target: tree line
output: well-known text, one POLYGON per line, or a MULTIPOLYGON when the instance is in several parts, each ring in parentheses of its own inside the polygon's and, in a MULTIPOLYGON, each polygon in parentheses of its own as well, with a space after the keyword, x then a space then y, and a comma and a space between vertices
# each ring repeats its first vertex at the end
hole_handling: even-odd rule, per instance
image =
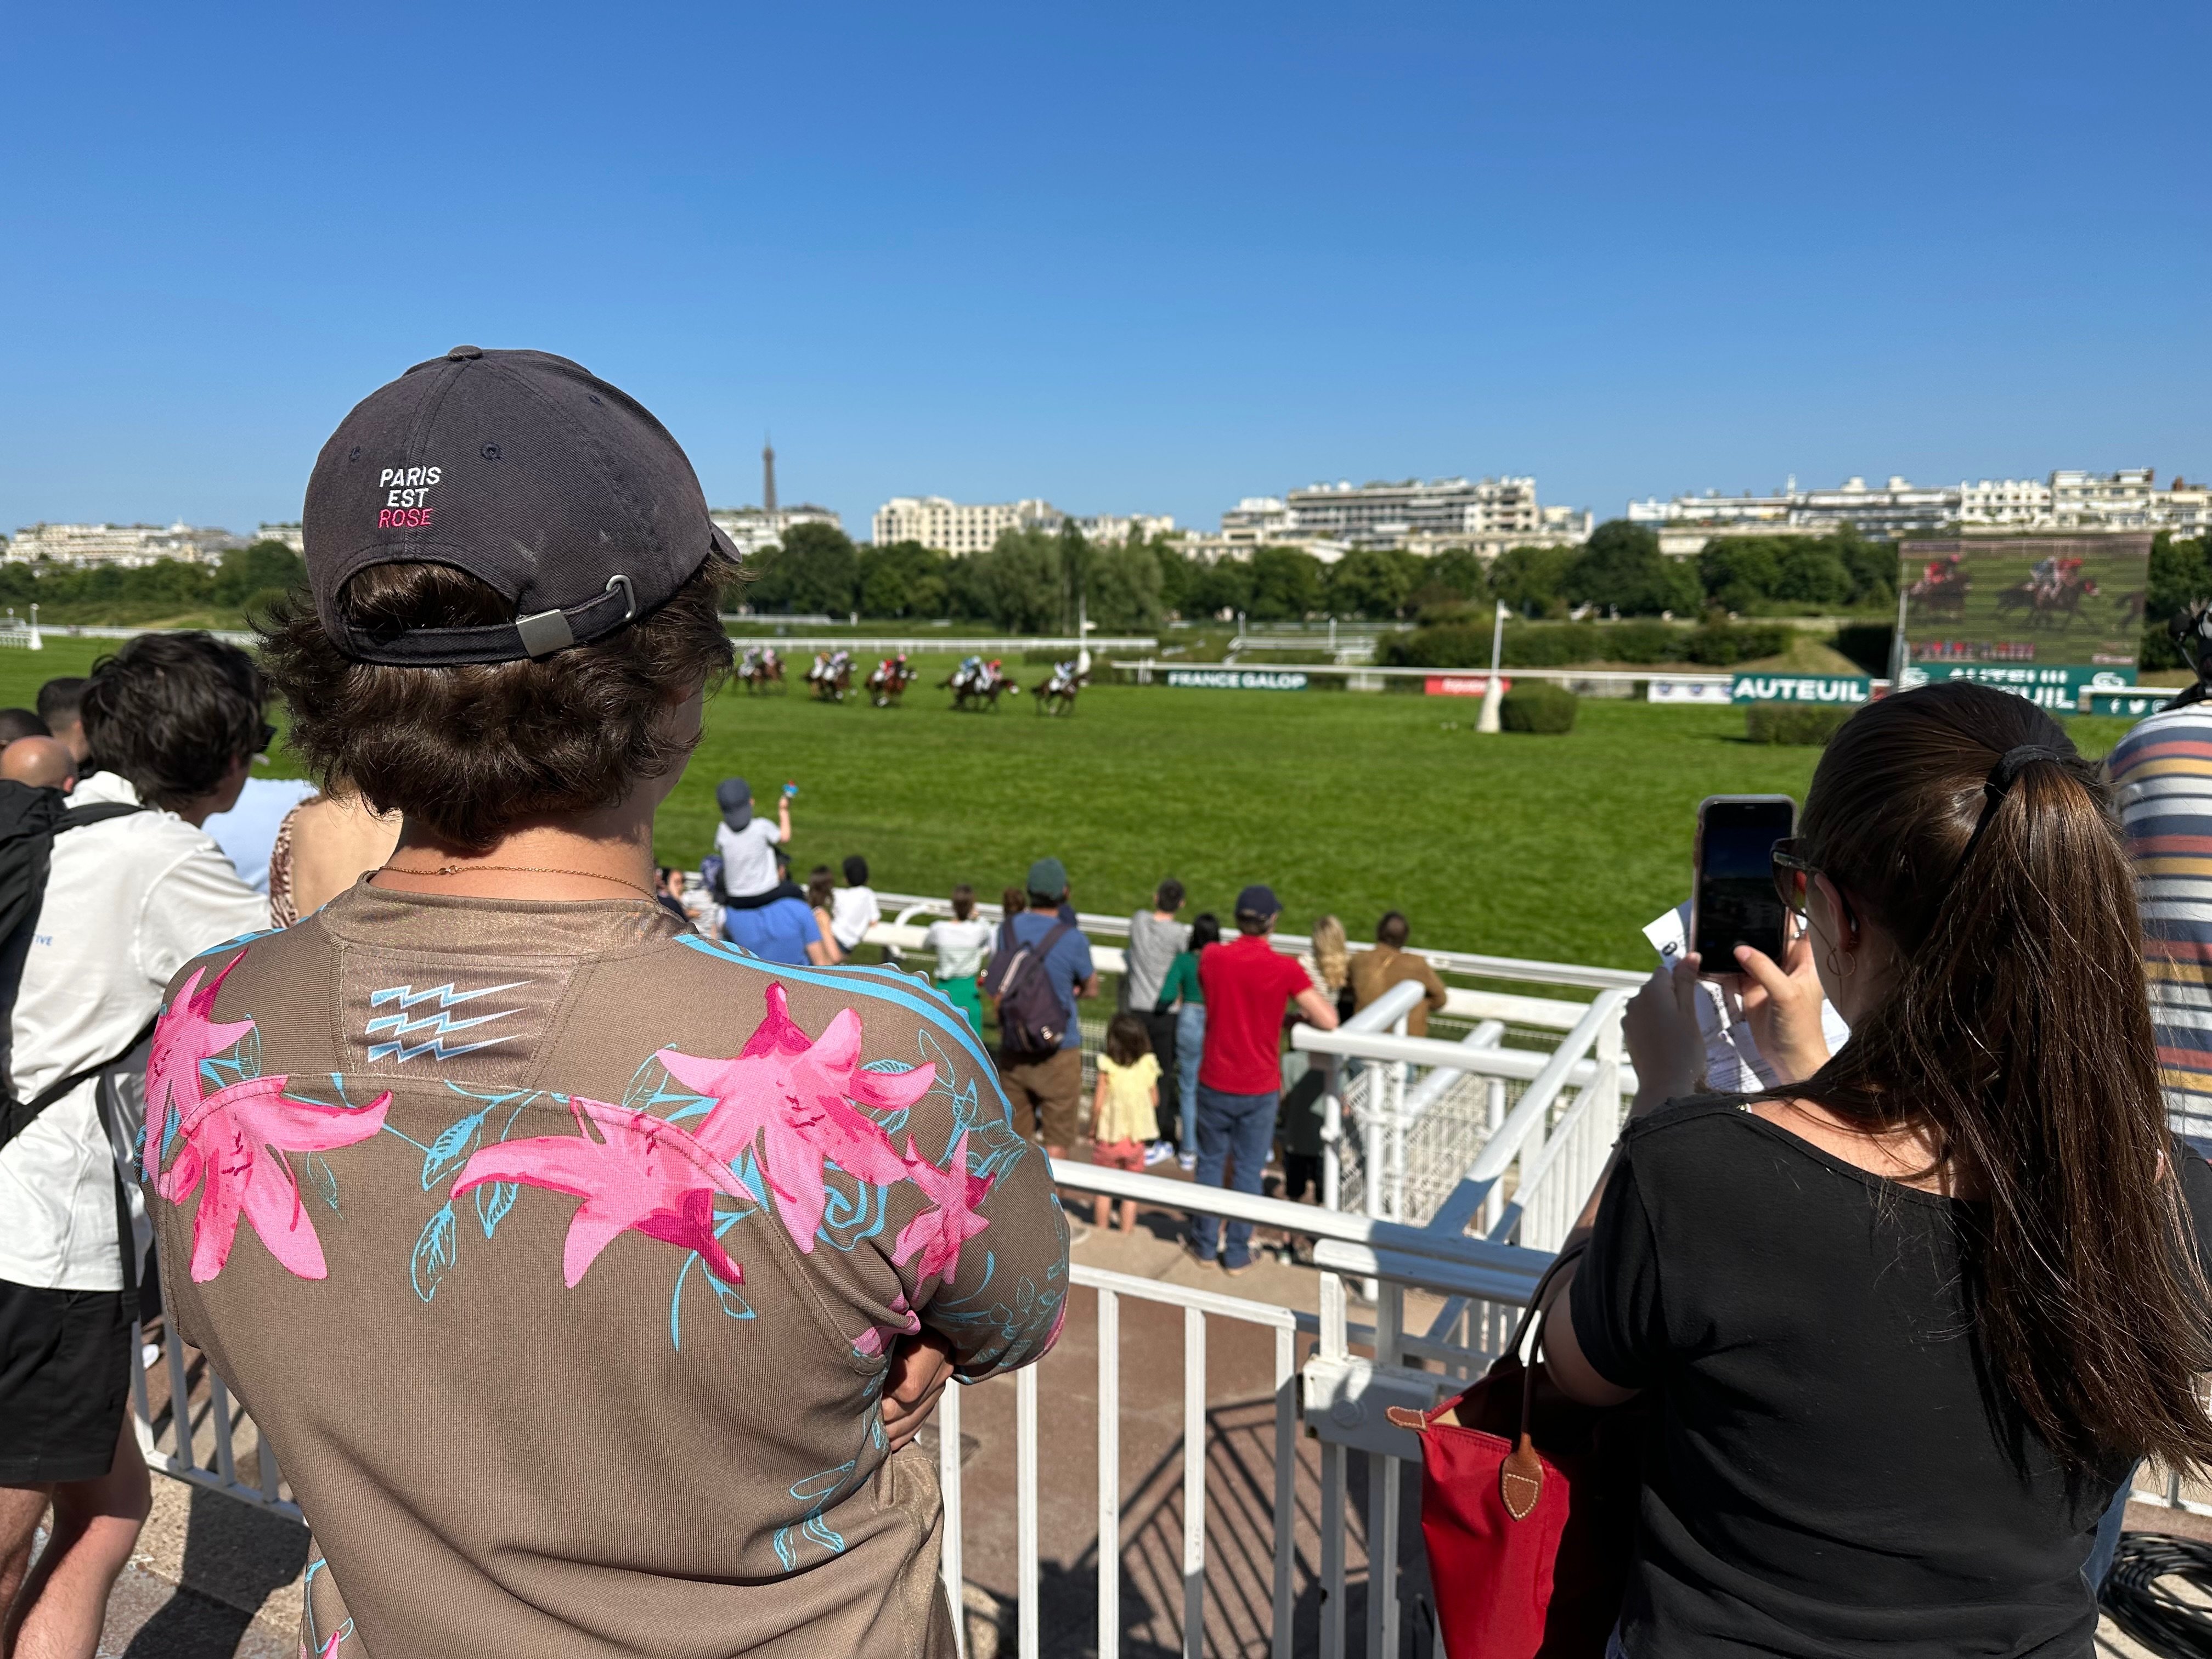
POLYGON ((0 604, 15 610, 23 621, 35 602, 44 623, 134 624, 213 615, 234 626, 307 580, 301 556, 282 541, 266 540, 226 552, 216 564, 165 560, 134 568, 100 564, 83 566, 14 561, 0 562, 0 604))
POLYGON ((1528 619, 1565 617, 1589 606, 1622 616, 1698 616, 1714 609, 1747 613, 1780 609, 1883 607, 1893 604, 1898 553, 1891 544, 1866 541, 1849 528, 1828 538, 1729 538, 1692 560, 1665 556, 1650 528, 1620 520, 1602 525, 1583 546, 1512 548, 1488 562, 1467 548, 1425 556, 1401 550, 1355 549, 1330 565, 1299 548, 1259 547, 1248 560, 1203 560, 1187 555, 1174 538, 1094 544, 1070 523, 1059 532, 1007 531, 988 550, 957 557, 910 542, 857 545, 835 526, 795 526, 782 544, 750 559, 742 601, 757 611, 978 621, 1018 631, 1068 631, 1081 605, 1091 621, 1110 632, 1155 628, 1172 616, 1189 619, 1242 614, 1259 622, 1330 617, 1395 622, 1500 600, 1528 619))

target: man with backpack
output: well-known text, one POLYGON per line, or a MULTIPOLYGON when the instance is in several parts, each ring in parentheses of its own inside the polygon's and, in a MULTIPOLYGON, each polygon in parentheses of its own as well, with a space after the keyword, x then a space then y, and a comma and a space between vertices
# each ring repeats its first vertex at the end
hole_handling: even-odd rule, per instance
POLYGON ((1026 883, 1029 909, 1008 919, 1009 944, 993 959, 981 988, 995 1003, 1001 1037, 999 1068, 1018 1130, 1058 1158, 1079 1139, 1082 1071, 1077 1000, 1098 994, 1098 981, 1087 939, 1063 914, 1069 885, 1061 860, 1048 856, 1031 865, 1026 883))
POLYGON ((107 1594, 134 1544, 150 1500, 148 1476, 128 1421, 129 1377, 137 1356, 141 1215, 136 1180, 120 1181, 143 1114, 140 1087, 146 1041, 169 978, 195 954, 269 925, 269 900, 246 885, 200 824, 238 799, 252 760, 268 743, 261 678, 246 653, 203 634, 141 635, 96 665, 81 699, 86 738, 99 763, 64 805, 55 792, 0 782, 0 920, 12 923, 0 952, 0 1001, 12 999, 0 1148, 0 1614, 21 1652, 90 1656, 99 1639, 107 1594), (33 1532, 51 1501, 54 1521, 34 1571, 29 1566, 33 1532))

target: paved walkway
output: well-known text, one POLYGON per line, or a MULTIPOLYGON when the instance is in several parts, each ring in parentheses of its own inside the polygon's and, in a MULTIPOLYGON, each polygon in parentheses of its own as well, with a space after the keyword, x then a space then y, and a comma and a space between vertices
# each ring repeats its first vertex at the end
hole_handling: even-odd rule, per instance
MULTIPOLYGON (((111 1602, 102 1659, 293 1659, 307 1540, 304 1528, 238 1501, 157 1475, 154 1516, 111 1602)), ((1213 1319, 1207 1326, 1206 1652, 1238 1657, 1265 1655, 1271 1601, 1273 1468, 1273 1332, 1213 1319)), ((1183 1322, 1180 1310, 1123 1300, 1121 1463, 1123 1650, 1136 1659, 1162 1659, 1182 1650, 1183 1322)), ((1095 1651, 1097 1362, 1095 1298, 1076 1291, 1061 1343, 1040 1367, 1040 1544, 1044 1652, 1070 1657, 1095 1651)), ((968 1625, 973 1659, 1011 1652, 1017 1542, 1013 1474, 1014 1384, 1000 1378, 963 1394, 968 1625)), ((1085 1265, 1311 1311, 1318 1294, 1316 1274, 1265 1257, 1236 1279, 1191 1261, 1181 1249, 1179 1224, 1148 1215, 1133 1236, 1097 1231, 1075 1250, 1085 1265)), ((1315 1652, 1320 1617, 1317 1445, 1298 1439, 1293 1588, 1298 1654, 1315 1652)), ((1357 1654, 1364 1626, 1366 1468, 1355 1456, 1349 1484, 1348 1629, 1357 1654)), ((2162 1509, 2131 1508, 2130 1528, 2212 1533, 2212 1523, 2162 1509)), ((1421 1590, 1413 1480, 1407 1480, 1402 1531, 1412 1556, 1411 1593, 1421 1590)), ((2145 1653, 2105 1623, 2099 1654, 2134 1659, 2145 1653)))

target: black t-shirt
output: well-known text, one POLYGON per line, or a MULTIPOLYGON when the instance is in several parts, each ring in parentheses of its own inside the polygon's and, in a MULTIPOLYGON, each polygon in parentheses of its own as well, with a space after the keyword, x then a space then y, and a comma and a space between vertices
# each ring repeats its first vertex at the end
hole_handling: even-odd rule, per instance
MULTIPOLYGON (((2047 1446, 1994 1417, 1978 1373, 1978 1346, 1960 1275, 1965 1202, 1900 1187, 1832 1157, 1726 1099, 1682 1100, 1631 1126, 1571 1297, 1575 1332, 1590 1364, 1617 1386, 1652 1390, 1657 1407, 1646 1455, 1638 1550, 1621 1621, 1624 1644, 1635 1659, 1740 1655, 1904 1658, 2088 1654, 2097 1613, 2081 1572, 2097 1523, 2130 1469, 2124 1456, 2070 1487, 2047 1446)), ((2212 1168, 2175 1143, 2201 1253, 2212 1262, 2212 1168)))

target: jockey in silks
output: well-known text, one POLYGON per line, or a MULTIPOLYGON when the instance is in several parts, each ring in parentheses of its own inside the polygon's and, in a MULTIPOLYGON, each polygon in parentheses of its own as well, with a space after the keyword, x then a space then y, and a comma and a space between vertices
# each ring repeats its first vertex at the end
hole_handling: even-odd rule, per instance
POLYGON ((742 658, 738 672, 741 678, 750 678, 757 674, 761 665, 761 648, 756 646, 748 648, 742 658))
POLYGON ((986 689, 995 684, 1003 678, 1000 665, 1001 659, 992 658, 984 664, 984 678, 982 684, 986 689))
POLYGON ((813 661, 805 677, 810 682, 823 678, 829 672, 830 659, 818 651, 814 653, 813 661))
POLYGON ((780 666, 781 660, 776 651, 771 644, 762 647, 762 667, 772 670, 780 666))
POLYGON ((961 660, 952 678, 952 684, 957 689, 969 689, 980 684, 982 671, 982 660, 979 655, 970 654, 961 660))

